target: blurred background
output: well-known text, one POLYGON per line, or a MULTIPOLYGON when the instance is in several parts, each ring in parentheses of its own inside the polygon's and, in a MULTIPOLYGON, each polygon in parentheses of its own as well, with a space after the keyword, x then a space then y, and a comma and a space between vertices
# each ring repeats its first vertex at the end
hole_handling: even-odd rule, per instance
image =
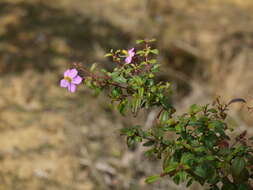
MULTIPOLYGON (((161 172, 159 161, 143 157, 143 147, 137 146, 131 150, 126 147, 124 138, 119 135, 119 128, 136 124, 149 125, 154 113, 141 114, 137 119, 124 118, 110 108, 108 99, 101 95, 95 99, 88 89, 79 86, 78 93, 72 94, 59 87, 59 80, 71 61, 81 61, 86 67, 96 62, 102 67, 110 68, 112 63, 104 58, 104 54, 111 49, 128 48, 134 45, 136 39, 157 38, 156 46, 161 52, 159 58, 162 68, 158 78, 171 81, 175 90, 173 101, 178 110, 182 112, 192 103, 208 103, 218 94, 226 101, 240 96, 251 102, 253 91, 253 0, 131 0, 124 1, 115 0, 0 0, 0 146, 0 190, 130 190, 169 190, 185 189, 185 186, 176 186, 167 178, 152 185, 145 185, 145 177, 161 172)), ((234 105, 228 120, 238 133, 246 129, 252 134, 253 117, 240 105, 234 105)), ((190 189, 200 189, 197 184, 190 189)))

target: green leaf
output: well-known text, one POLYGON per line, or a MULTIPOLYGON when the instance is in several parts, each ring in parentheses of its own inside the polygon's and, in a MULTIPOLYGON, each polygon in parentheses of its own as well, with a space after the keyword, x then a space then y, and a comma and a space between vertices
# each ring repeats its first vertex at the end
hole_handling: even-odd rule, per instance
POLYGON ((156 152, 156 148, 152 148, 144 152, 144 155, 148 157, 154 155, 156 152))
POLYGON ((205 158, 205 159, 210 161, 215 160, 215 156, 211 155, 207 155, 205 158))
POLYGON ((148 61, 149 63, 153 64, 157 63, 157 60, 156 59, 152 59, 148 61))
POLYGON ((173 132, 177 130, 172 126, 166 126, 162 128, 164 129, 162 130, 167 131, 173 131, 173 132))
POLYGON ((180 177, 180 182, 182 182, 186 181, 187 177, 188 177, 188 173, 184 171, 179 171, 177 175, 181 176, 180 177))
POLYGON ((140 50, 135 53, 138 55, 142 55, 146 53, 142 50, 140 50))
POLYGON ((160 65, 158 64, 154 64, 151 70, 153 72, 158 72, 160 67, 160 65))
POLYGON ((218 153, 219 155, 226 156, 230 154, 231 153, 231 149, 229 148, 223 147, 225 148, 220 149, 218 153))
POLYGON ((238 190, 249 190, 250 189, 248 185, 244 184, 239 184, 238 186, 238 190))
POLYGON ((239 176, 233 176, 234 182, 238 184, 243 183, 247 183, 249 179, 250 175, 248 170, 245 168, 244 168, 240 174, 239 176))
POLYGON ((121 88, 117 87, 115 87, 114 89, 113 87, 111 94, 113 98, 115 98, 119 97, 122 93, 122 92, 121 88))
POLYGON ((192 104, 194 105, 191 105, 189 113, 191 114, 195 114, 203 110, 203 107, 198 106, 197 104, 192 104))
POLYGON ((232 167, 231 167, 233 175, 235 176, 239 176, 241 172, 242 172, 246 165, 246 163, 244 159, 245 158, 239 157, 235 157, 237 158, 233 159, 232 163, 232 167))
POLYGON ((222 190, 238 190, 235 185, 231 183, 228 179, 224 178, 223 181, 223 185, 221 189, 222 190))
POLYGON ((127 139, 127 144, 129 148, 132 148, 135 144, 134 136, 128 136, 127 139))
POLYGON ((216 113, 219 112, 215 109, 213 108, 211 108, 206 111, 212 113, 216 113))
POLYGON ((150 136, 149 132, 141 129, 141 126, 137 126, 139 125, 135 126, 138 130, 136 131, 138 131, 138 135, 143 138, 148 138, 146 137, 150 136))
POLYGON ((200 121, 190 121, 188 125, 191 126, 196 127, 200 127, 204 125, 204 123, 200 121))
POLYGON ((171 118, 167 120, 166 123, 168 126, 171 126, 176 124, 176 122, 174 118, 171 118))
POLYGON ((125 83, 128 81, 122 76, 116 76, 118 77, 113 77, 113 81, 119 83, 125 83))
POLYGON ((145 179, 145 182, 149 184, 155 182, 161 178, 160 175, 155 175, 151 176, 145 179))
POLYGON ((119 83, 124 83, 128 81, 122 76, 121 75, 119 72, 120 71, 115 71, 111 73, 108 73, 108 74, 112 79, 113 81, 119 83))
POLYGON ((139 76, 136 76, 132 77, 132 80, 139 86, 140 86, 144 84, 144 80, 139 76))
POLYGON ((119 112, 120 112, 123 116, 127 108, 128 100, 126 99, 122 100, 118 105, 118 107, 117 107, 119 112))
POLYGON ((173 109, 173 108, 170 97, 166 96, 165 96, 160 100, 162 101, 160 101, 164 109, 169 110, 173 109))
POLYGON ((193 158, 195 158, 193 154, 189 153, 184 153, 181 158, 181 163, 189 165, 191 165, 193 160, 195 159, 193 158))
POLYGON ((158 49, 154 49, 150 51, 152 53, 156 55, 160 54, 159 53, 159 50, 158 49))
POLYGON ((133 137, 136 131, 134 130, 136 129, 130 128, 124 128, 122 129, 121 130, 122 135, 123 134, 131 137, 132 135, 133 137))
POLYGON ((166 122, 168 120, 169 116, 169 112, 167 111, 163 111, 160 117, 160 121, 162 124, 166 122))
POLYGON ((190 150, 192 149, 192 146, 186 143, 181 144, 186 148, 190 150))
POLYGON ((208 128, 211 129, 216 129, 214 130, 218 131, 222 130, 223 131, 225 127, 224 123, 218 120, 212 120, 214 121, 210 121, 208 125, 208 128))
POLYGON ((193 182, 193 178, 192 178, 187 182, 186 187, 187 187, 191 186, 193 182))
POLYGON ((96 69, 97 64, 95 63, 93 64, 92 65, 90 69, 91 73, 92 72, 96 69))
POLYGON ((175 127, 176 132, 179 132, 179 134, 182 130, 182 125, 181 124, 177 124, 175 127))
POLYGON ((139 136, 135 136, 134 139, 135 142, 142 142, 142 138, 139 136))
POLYGON ((147 42, 151 43, 157 41, 155 40, 157 39, 153 38, 147 41, 147 42))
POLYGON ((203 166, 200 165, 196 167, 194 171, 194 173, 200 177, 204 178, 204 179, 208 176, 208 172, 206 170, 203 166))
POLYGON ((155 144, 155 141, 151 140, 150 140, 146 142, 142 145, 147 147, 150 146, 151 146, 155 144))
POLYGON ((138 97, 134 97, 131 104, 131 109, 133 113, 137 113, 138 109, 139 110, 141 103, 141 101, 142 99, 138 97))
POLYGON ((144 89, 145 88, 142 87, 138 88, 138 93, 139 97, 143 97, 144 93, 144 89))
POLYGON ((158 127, 154 127, 152 130, 153 132, 153 136, 157 137, 158 138, 159 138, 163 137, 164 133, 164 128, 161 126, 156 126, 158 127))
POLYGON ((145 40, 136 40, 136 44, 140 44, 145 42, 145 40))
POLYGON ((178 175, 176 175, 172 178, 175 184, 179 185, 180 181, 180 176, 178 175))
POLYGON ((208 135, 210 136, 206 136, 204 139, 204 144, 205 144, 207 148, 211 149, 215 146, 213 145, 216 145, 218 139, 217 136, 213 135, 208 135))
POLYGON ((104 57, 109 57, 114 55, 112 53, 108 53, 104 55, 106 56, 104 57))
POLYGON ((169 173, 176 170, 178 168, 179 164, 180 163, 174 162, 170 163, 169 164, 164 170, 165 173, 169 173))

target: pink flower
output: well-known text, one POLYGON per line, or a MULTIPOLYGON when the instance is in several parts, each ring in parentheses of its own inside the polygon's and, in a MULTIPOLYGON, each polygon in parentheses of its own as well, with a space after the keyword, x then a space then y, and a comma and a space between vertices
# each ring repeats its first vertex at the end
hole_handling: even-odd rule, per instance
POLYGON ((128 55, 125 60, 126 63, 131 63, 132 59, 134 56, 135 55, 134 48, 133 48, 129 50, 128 51, 128 55))
POLYGON ((64 72, 64 80, 63 78, 60 82, 60 86, 64 88, 66 88, 71 92, 75 92, 76 90, 76 86, 80 84, 81 83, 83 79, 78 75, 78 71, 74 68, 75 69, 69 69, 64 72))

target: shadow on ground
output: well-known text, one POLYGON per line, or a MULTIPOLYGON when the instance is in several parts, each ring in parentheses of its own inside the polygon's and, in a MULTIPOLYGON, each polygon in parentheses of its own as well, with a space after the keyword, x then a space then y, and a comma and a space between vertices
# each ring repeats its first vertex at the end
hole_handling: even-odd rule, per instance
POLYGON ((94 54, 98 54, 100 50, 102 56, 108 47, 115 48, 119 48, 127 45, 130 37, 118 28, 107 22, 107 21, 90 16, 86 16, 68 11, 63 9, 55 8, 42 3, 30 3, 22 2, 14 4, 5 2, 6 3, 0 3, 0 15, 2 18, 2 28, 0 32, 0 42, 1 46, 0 61, 0 72, 4 73, 16 71, 22 71, 27 68, 34 68, 40 71, 47 70, 45 69, 51 70, 57 66, 56 62, 60 60, 69 61, 73 60, 78 61, 85 61, 89 62, 91 57, 95 57, 94 54))

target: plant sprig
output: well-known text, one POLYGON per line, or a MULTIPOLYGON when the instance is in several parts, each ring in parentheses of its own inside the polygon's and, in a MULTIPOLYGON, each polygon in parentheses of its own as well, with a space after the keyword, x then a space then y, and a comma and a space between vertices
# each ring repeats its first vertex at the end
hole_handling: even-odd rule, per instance
POLYGON ((151 128, 145 129, 141 126, 137 125, 132 127, 122 129, 121 134, 126 136, 127 145, 130 147, 137 143, 142 143, 142 145, 149 148, 145 153, 146 156, 156 156, 157 159, 162 159, 163 163, 161 173, 147 178, 146 182, 151 183, 168 175, 177 184, 186 182, 188 188, 193 182, 197 182, 203 185, 208 184, 210 190, 243 190, 252 189, 251 182, 253 174, 253 150, 251 146, 252 137, 248 139, 245 131, 235 138, 228 135, 231 129, 226 120, 231 104, 238 102, 247 103, 243 98, 237 98, 232 100, 226 104, 221 102, 220 97, 216 98, 213 103, 202 106, 194 104, 189 108, 187 112, 181 115, 177 115, 171 100, 172 89, 170 82, 156 82, 155 75, 159 70, 160 66, 155 57, 160 52, 152 47, 153 40, 137 40, 138 47, 127 50, 111 50, 106 56, 115 64, 115 68, 111 71, 104 70, 98 71, 94 64, 90 70, 83 68, 81 64, 74 63, 72 67, 79 71, 84 80, 84 84, 89 88, 93 89, 97 93, 104 91, 121 114, 129 116, 130 111, 135 117, 141 109, 161 108, 156 117, 156 121, 151 128))

